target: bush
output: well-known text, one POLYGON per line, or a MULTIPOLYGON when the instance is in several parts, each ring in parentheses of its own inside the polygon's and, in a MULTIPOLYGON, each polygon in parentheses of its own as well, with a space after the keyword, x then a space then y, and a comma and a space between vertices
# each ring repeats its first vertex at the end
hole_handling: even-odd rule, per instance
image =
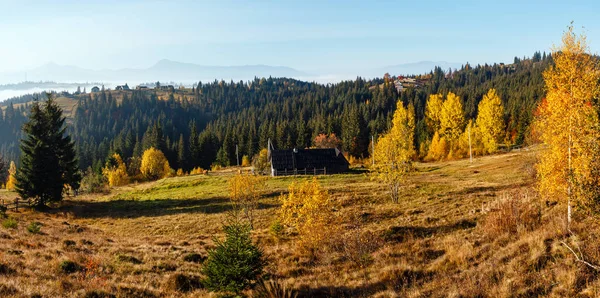
POLYGON ((203 256, 197 253, 191 253, 184 256, 183 260, 187 262, 197 263, 201 263, 205 261, 206 258, 203 256))
POLYGON ((277 281, 273 280, 266 281, 262 280, 258 285, 255 292, 252 296, 254 298, 294 298, 298 296, 298 293, 288 288, 277 281))
POLYGON ((33 234, 39 234, 41 229, 41 223, 37 222, 31 222, 27 227, 27 231, 33 234))
POLYGON ((88 167, 83 178, 81 182, 81 188, 84 192, 91 193, 100 193, 105 191, 105 181, 103 176, 97 172, 93 171, 91 167, 88 167))
POLYGON ((541 208, 525 195, 521 197, 513 195, 496 201, 490 209, 488 214, 483 223, 482 227, 485 231, 485 234, 492 238, 495 238, 504 234, 517 235, 522 232, 527 231, 531 231, 538 227, 541 223, 541 208))
POLYGON ((270 233, 274 236, 278 238, 282 236, 281 235, 284 229, 284 227, 279 220, 274 220, 276 221, 273 221, 269 229, 270 233))
POLYGON ((210 251, 208 258, 204 264, 202 272, 206 277, 204 281, 205 286, 212 291, 227 292, 238 294, 242 291, 250 287, 261 275, 265 264, 262 251, 252 243, 250 235, 250 228, 248 225, 235 222, 224 226, 224 231, 226 235, 225 242, 215 238, 216 247, 210 251))
POLYGON ((11 218, 7 218, 2 222, 2 226, 7 229, 16 229, 18 225, 17 221, 15 219, 11 218))
POLYGON ((270 166, 270 162, 268 158, 268 150, 266 149, 262 149, 258 154, 254 156, 253 161, 252 163, 255 171, 256 172, 260 174, 267 174, 267 170, 268 170, 270 166))
POLYGON ((82 267, 78 264, 75 262, 68 260, 64 260, 66 261, 62 261, 59 265, 59 268, 62 272, 66 274, 71 274, 80 271, 82 267))
POLYGON ((185 274, 178 273, 170 276, 165 287, 169 290, 179 292, 189 292, 198 289, 203 288, 200 280, 198 277, 185 275, 185 274))
POLYGON ((120 262, 125 262, 133 264, 142 264, 142 261, 135 257, 127 255, 117 255, 117 260, 120 262))
POLYGON ((63 247, 66 248, 70 248, 76 246, 76 242, 72 240, 64 240, 63 243, 63 247))

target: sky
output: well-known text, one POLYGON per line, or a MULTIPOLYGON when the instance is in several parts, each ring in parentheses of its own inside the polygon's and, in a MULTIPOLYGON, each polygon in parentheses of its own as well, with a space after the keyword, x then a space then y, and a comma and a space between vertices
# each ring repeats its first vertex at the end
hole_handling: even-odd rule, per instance
POLYGON ((535 50, 550 51, 553 44, 559 44, 561 36, 572 20, 576 29, 587 34, 592 52, 596 53, 600 43, 600 1, 391 1, 227 1, 138 1, 134 0, 76 1, 58 1, 0 0, 0 72, 28 70, 51 62, 63 65, 72 65, 92 69, 146 68, 163 59, 207 65, 249 65, 260 64, 290 67, 309 72, 330 73, 352 72, 360 70, 421 61, 441 61, 477 64, 512 61, 515 56, 531 56, 535 50))

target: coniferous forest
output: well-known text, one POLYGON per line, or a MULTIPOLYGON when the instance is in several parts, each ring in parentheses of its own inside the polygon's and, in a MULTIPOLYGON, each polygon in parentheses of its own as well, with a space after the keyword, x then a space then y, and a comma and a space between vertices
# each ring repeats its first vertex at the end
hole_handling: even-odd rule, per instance
MULTIPOLYGON (((397 100, 414 105, 416 119, 414 144, 416 149, 433 138, 425 122, 425 108, 428 97, 433 94, 452 92, 459 96, 467 120, 476 118, 478 102, 490 88, 496 88, 504 106, 505 144, 520 145, 528 140, 528 129, 534 109, 544 94, 542 72, 552 61, 552 56, 535 52, 532 58, 515 58, 513 64, 465 65, 460 70, 445 70, 437 68, 429 74, 416 76, 418 84, 399 91, 394 84, 395 77, 387 75, 381 79, 367 80, 360 78, 335 84, 318 84, 283 78, 257 78, 249 82, 232 82, 216 81, 209 83, 200 82, 190 90, 173 90, 162 96, 153 90, 124 92, 116 96, 110 91, 73 95, 78 104, 69 122, 69 130, 75 142, 81 170, 92 168, 99 172, 112 153, 119 153, 131 168, 139 168, 140 157, 144 150, 151 147, 160 149, 174 168, 181 168, 186 171, 196 167, 209 168, 213 163, 224 166, 237 164, 236 145, 241 162, 242 156, 254 156, 271 140, 276 148, 311 147, 316 135, 334 133, 342 142, 342 150, 347 154, 357 158, 370 156, 371 136, 376 137, 388 130, 397 100)), ((0 153, 7 160, 19 161, 19 141, 22 137, 21 127, 27 119, 28 108, 27 104, 15 105, 24 99, 18 98, 2 103, 4 113, 0 113, 0 153)))

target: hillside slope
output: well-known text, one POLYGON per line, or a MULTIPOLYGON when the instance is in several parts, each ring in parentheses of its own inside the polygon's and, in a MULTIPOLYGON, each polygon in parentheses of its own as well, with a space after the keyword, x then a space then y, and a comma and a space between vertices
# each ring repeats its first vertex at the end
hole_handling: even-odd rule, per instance
MULTIPOLYGON (((276 219, 280 193, 285 192, 290 182, 307 179, 302 177, 270 178, 261 201, 254 237, 268 256, 268 273, 304 297, 408 296, 497 297, 549 295, 553 296, 596 295, 600 284, 595 273, 576 261, 560 241, 568 241, 562 222, 562 210, 551 202, 539 202, 533 190, 533 168, 535 149, 479 158, 472 164, 465 160, 418 165, 418 171, 405 182, 399 204, 391 203, 382 187, 363 174, 322 176, 318 179, 332 195, 337 206, 336 217, 343 237, 336 238, 327 254, 312 260, 297 251, 293 234, 276 239, 269 231, 270 224, 276 219), (368 235, 368 241, 363 241, 360 235, 368 235)), ((178 291, 172 284, 175 274, 199 277, 201 264, 188 261, 191 253, 206 256, 214 235, 221 235, 220 227, 229 209, 227 181, 231 175, 230 171, 200 176, 179 177, 115 189, 108 195, 87 195, 67 199, 62 207, 47 214, 33 212, 9 213, 17 222, 17 229, 0 228, 0 268, 7 268, 7 274, 0 274, 0 295, 31 295, 35 293, 58 296, 96 292, 109 292, 123 297, 133 295, 191 297, 207 295, 203 289, 188 293, 178 291), (72 274, 59 273, 59 263, 69 259, 91 268, 93 274, 82 271, 72 274), (34 220, 42 223, 42 234, 27 233, 26 226, 34 220)), ((596 223, 579 217, 573 231, 583 239, 594 237, 596 223)), ((600 262, 596 241, 580 243, 582 252, 590 262, 600 262)), ((1 198, 12 198, 15 194, 0 192, 1 198)))

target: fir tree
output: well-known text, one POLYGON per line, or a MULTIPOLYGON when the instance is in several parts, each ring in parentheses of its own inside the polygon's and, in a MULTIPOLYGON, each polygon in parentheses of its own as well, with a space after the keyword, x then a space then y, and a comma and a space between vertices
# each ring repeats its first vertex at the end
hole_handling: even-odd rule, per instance
POLYGON ((32 105, 29 121, 25 124, 23 129, 26 135, 25 139, 21 143, 22 154, 20 167, 17 173, 17 181, 16 190, 23 199, 33 199, 35 204, 39 207, 51 202, 59 202, 62 198, 64 185, 68 185, 73 189, 78 189, 81 178, 77 168, 78 162, 74 147, 74 143, 66 133, 65 119, 60 108, 48 93, 48 99, 43 106, 36 102, 32 105))

